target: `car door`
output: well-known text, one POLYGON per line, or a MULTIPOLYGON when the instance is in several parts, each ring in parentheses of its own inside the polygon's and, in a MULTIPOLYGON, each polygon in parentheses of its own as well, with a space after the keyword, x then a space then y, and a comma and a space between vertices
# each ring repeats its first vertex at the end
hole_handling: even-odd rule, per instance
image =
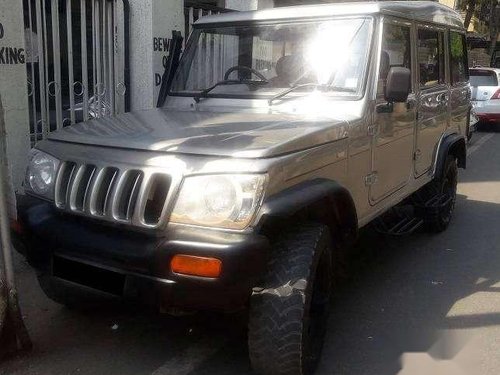
POLYGON ((448 117, 449 90, 446 80, 445 57, 445 30, 433 26, 419 25, 417 29, 417 41, 416 48, 418 68, 418 102, 416 142, 414 155, 415 171, 415 177, 421 176, 431 169, 435 153, 442 134, 448 126, 448 117))
POLYGON ((414 141, 414 132, 416 109, 415 92, 411 92, 406 103, 393 103, 389 107, 384 95, 385 86, 387 75, 391 67, 405 67, 413 71, 412 66, 412 35, 410 23, 390 18, 385 18, 383 25, 379 73, 377 84, 376 106, 373 133, 374 133, 372 151, 373 170, 376 175, 376 181, 367 181, 370 185, 370 203, 374 204, 396 191, 402 188, 407 184, 412 173, 412 161, 414 141))
POLYGON ((471 106, 470 100, 471 96, 471 90, 469 86, 469 74, 467 58, 467 54, 466 39, 464 34, 452 30, 449 34, 448 42, 449 46, 450 76, 451 91, 450 98, 450 128, 460 130, 464 135, 464 131, 469 121, 469 114, 471 106))

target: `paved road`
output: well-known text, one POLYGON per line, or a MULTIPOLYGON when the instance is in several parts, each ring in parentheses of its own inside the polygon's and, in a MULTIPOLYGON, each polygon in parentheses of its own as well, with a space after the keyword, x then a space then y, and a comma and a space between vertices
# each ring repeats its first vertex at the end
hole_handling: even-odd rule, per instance
MULTIPOLYGON (((500 184, 500 133, 478 133, 470 148, 469 169, 462 173, 455 217, 448 231, 437 236, 423 233, 401 238, 385 237, 364 229, 359 243, 350 258, 347 277, 339 281, 323 355, 318 374, 355 375, 473 374, 496 375, 500 373, 500 184)), ((54 374, 159 375, 198 375, 251 374, 246 356, 244 317, 206 314, 178 318, 160 317, 122 308, 118 306, 90 312, 71 311, 52 302, 43 296, 29 267, 18 256, 17 267, 22 307, 36 348, 29 356, 16 358, 0 365, 0 375, 54 374)))

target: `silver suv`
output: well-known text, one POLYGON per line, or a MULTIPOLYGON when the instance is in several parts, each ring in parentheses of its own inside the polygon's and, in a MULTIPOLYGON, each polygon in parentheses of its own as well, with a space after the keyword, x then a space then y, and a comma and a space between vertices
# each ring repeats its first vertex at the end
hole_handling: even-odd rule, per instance
POLYGON ((436 2, 407 2, 356 3, 282 8, 246 13, 232 13, 203 18, 196 23, 180 62, 177 39, 164 77, 160 108, 87 121, 54 133, 31 152, 25 183, 27 195, 20 210, 28 260, 38 269, 41 286, 49 297, 64 304, 78 305, 98 297, 138 300, 167 312, 172 309, 205 309, 232 310, 249 307, 249 353, 254 370, 263 374, 302 374, 312 372, 319 357, 328 312, 336 261, 355 240, 359 229, 371 223, 384 232, 400 235, 424 228, 438 233, 448 226, 455 203, 458 167, 465 168, 470 98, 464 28, 458 13, 436 2))

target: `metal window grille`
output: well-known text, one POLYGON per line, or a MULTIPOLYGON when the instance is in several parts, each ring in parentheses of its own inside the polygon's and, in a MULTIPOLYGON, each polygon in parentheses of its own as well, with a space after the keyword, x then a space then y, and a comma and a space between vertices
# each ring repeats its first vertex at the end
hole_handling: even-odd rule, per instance
POLYGON ((128 0, 24 0, 24 5, 29 104, 30 104, 30 133, 32 146, 50 132, 81 121, 121 113, 129 110, 129 11, 128 0))
MULTIPOLYGON (((203 35, 200 41, 199 52, 197 56, 198 61, 197 66, 201 67, 201 71, 195 71, 195 80, 197 88, 204 88, 212 85, 217 78, 222 76, 223 72, 225 54, 228 43, 223 37, 216 35, 203 35), (208 71, 211 66, 213 68, 208 71)), ((203 5, 189 1, 185 1, 185 35, 189 36, 192 31, 194 23, 201 18, 206 16, 223 13, 231 12, 231 9, 221 8, 204 4, 203 5)), ((187 38, 185 38, 184 43, 186 42, 187 38)))
POLYGON ((224 13, 234 11, 229 9, 212 6, 205 4, 199 4, 194 1, 185 1, 184 13, 185 15, 185 33, 186 39, 190 34, 192 30, 192 25, 199 19, 203 17, 208 15, 224 13))

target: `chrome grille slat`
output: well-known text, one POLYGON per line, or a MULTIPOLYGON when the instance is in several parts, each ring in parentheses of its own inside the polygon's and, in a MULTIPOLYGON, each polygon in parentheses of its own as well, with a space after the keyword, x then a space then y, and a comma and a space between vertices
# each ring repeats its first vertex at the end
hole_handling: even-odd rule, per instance
POLYGON ((88 206, 88 194, 94 178, 97 168, 95 166, 92 171, 86 186, 84 194, 83 203, 83 208, 84 212, 87 208, 88 206))
POLYGON ((109 167, 105 167, 100 169, 93 187, 91 194, 90 207, 90 211, 91 215, 101 217, 106 216, 107 210, 107 198, 110 192, 110 188, 118 170, 115 168, 109 167))
POLYGON ((76 169, 75 165, 76 173, 72 172, 74 173, 74 177, 70 187, 68 190, 69 194, 69 201, 67 198, 67 202, 69 202, 68 207, 73 211, 77 211, 78 209, 76 206, 76 197, 80 183, 86 167, 85 165, 79 165, 76 169))
POLYGON ((109 203, 110 195, 112 191, 115 186, 115 182, 119 172, 118 170, 114 170, 112 174, 112 176, 108 186, 104 200, 103 209, 103 213, 105 216, 108 212, 109 208, 109 203))
POLYGON ((88 206, 88 211, 91 216, 97 216, 96 207, 97 192, 100 186, 103 176, 103 174, 104 168, 97 168, 95 173, 95 177, 90 187, 90 192, 88 206))
POLYGON ((126 222, 126 220, 121 213, 120 207, 123 200, 123 195, 125 194, 124 189, 125 191, 126 184, 130 171, 126 171, 121 173, 116 183, 116 189, 113 195, 111 205, 111 217, 115 220, 122 222, 126 222))
POLYGON ((88 163, 77 161, 63 161, 57 175, 55 193, 55 203, 57 208, 75 214, 93 217, 99 219, 148 228, 157 228, 165 223, 169 205, 169 201, 172 197, 172 177, 157 168, 130 168, 88 163))
POLYGON ((144 223, 148 225, 154 225, 158 224, 164 211, 166 199, 170 188, 171 181, 170 177, 164 174, 153 174, 147 195, 147 199, 143 216, 144 223))
POLYGON ((144 211, 147 200, 147 194, 149 191, 149 187, 151 183, 151 173, 146 172, 143 177, 143 181, 140 187, 134 213, 132 217, 132 224, 139 226, 148 226, 144 222, 143 218, 144 216, 144 211))
POLYGON ((96 168, 94 165, 80 165, 76 173, 72 184, 70 196, 70 201, 69 208, 73 211, 84 212, 86 207, 85 202, 85 196, 86 196, 88 187, 92 179, 92 177, 96 168))
POLYGON ((141 182, 143 173, 138 170, 128 170, 122 175, 117 183, 116 192, 113 196, 112 211, 113 217, 117 220, 129 223, 131 221, 141 182))
POLYGON ((126 214, 127 220, 131 219, 133 214, 133 210, 135 206, 135 204, 139 191, 139 184, 141 180, 142 176, 140 172, 135 179, 130 195, 130 197, 128 201, 127 206, 126 214))
POLYGON ((74 163, 70 162, 62 162, 56 178, 55 193, 55 203, 58 208, 64 209, 66 206, 66 192, 67 192, 70 174, 68 174, 68 168, 72 168, 74 163))
POLYGON ((66 189, 65 199, 64 201, 65 207, 70 207, 70 194, 72 187, 74 172, 75 174, 76 165, 74 162, 69 175, 69 176, 66 189))

